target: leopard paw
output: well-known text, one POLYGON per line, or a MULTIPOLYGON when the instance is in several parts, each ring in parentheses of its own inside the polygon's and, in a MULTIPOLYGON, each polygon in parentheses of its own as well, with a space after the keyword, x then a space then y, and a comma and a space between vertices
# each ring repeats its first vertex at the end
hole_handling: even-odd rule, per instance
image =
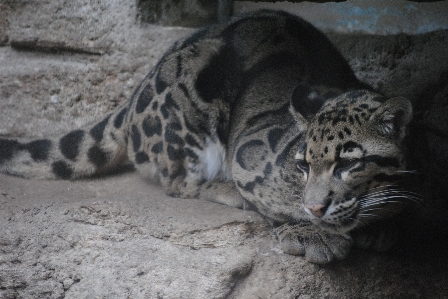
POLYGON ((280 242, 282 250, 286 253, 293 255, 303 255, 307 261, 318 264, 324 264, 336 260, 344 259, 348 254, 353 243, 352 238, 348 235, 344 234, 340 235, 327 232, 320 229, 308 221, 303 221, 298 223, 287 223, 275 229, 275 230, 280 242))

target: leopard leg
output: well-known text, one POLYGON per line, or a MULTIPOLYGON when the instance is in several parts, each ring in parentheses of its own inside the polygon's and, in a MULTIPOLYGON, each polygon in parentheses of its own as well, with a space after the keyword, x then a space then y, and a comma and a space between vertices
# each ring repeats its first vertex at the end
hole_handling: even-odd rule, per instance
POLYGON ((294 255, 304 255, 305 259, 313 263, 324 264, 336 260, 344 259, 348 254, 352 246, 353 242, 352 238, 348 235, 344 234, 335 234, 324 231, 320 229, 307 220, 303 220, 298 222, 284 224, 275 229, 275 230, 280 242, 282 250, 286 253, 294 255))
POLYGON ((199 198, 218 203, 238 208, 245 208, 245 201, 237 189, 233 181, 224 181, 217 179, 210 181, 205 183, 201 186, 199 194, 199 198))

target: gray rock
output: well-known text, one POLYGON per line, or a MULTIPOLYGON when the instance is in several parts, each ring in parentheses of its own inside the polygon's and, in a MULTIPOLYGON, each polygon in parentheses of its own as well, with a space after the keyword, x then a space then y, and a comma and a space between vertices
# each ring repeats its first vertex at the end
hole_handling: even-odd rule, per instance
POLYGON ((0 179, 1 184, 0 221, 2 229, 0 271, 0 295, 13 294, 19 298, 225 298, 241 280, 250 273, 256 253, 255 240, 267 234, 266 242, 273 242, 265 221, 257 213, 233 209, 226 206, 195 200, 167 198, 160 189, 144 182, 135 174, 123 174, 105 180, 68 182, 64 181, 51 182, 29 181, 2 175, 0 179), (117 189, 118 184, 126 187, 117 189))

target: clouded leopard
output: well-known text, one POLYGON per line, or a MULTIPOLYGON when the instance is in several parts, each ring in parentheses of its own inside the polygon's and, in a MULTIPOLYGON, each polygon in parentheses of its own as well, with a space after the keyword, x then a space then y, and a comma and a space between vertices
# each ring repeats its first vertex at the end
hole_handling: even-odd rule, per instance
POLYGON ((129 101, 91 127, 72 131, 59 138, 21 142, 10 139, 0 139, 0 168, 3 172, 28 178, 53 179, 74 179, 107 171, 129 160, 142 176, 160 182, 167 194, 177 197, 197 197, 238 207, 251 207, 278 225, 276 231, 284 251, 291 254, 303 255, 311 262, 324 263, 345 257, 355 242, 380 249, 388 245, 363 234, 364 228, 374 222, 391 217, 400 210, 408 195, 397 186, 405 167, 402 142, 413 111, 410 102, 403 98, 385 98, 357 79, 348 64, 323 34, 301 18, 283 12, 261 11, 237 17, 226 23, 211 26, 175 43, 143 80, 129 101))

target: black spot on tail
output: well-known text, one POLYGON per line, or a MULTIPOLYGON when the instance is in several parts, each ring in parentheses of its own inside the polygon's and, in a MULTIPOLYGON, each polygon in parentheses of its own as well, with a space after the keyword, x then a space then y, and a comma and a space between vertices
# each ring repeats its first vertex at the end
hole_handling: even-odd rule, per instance
POLYGON ((52 170, 55 175, 60 178, 65 179, 70 179, 73 173, 73 171, 72 169, 66 162, 62 161, 57 161, 52 164, 52 170))
POLYGON ((49 151, 51 147, 51 141, 46 139, 41 139, 43 140, 38 140, 30 142, 21 146, 21 149, 24 149, 28 151, 33 159, 36 161, 44 161, 48 159, 49 151))
POLYGON ((0 163, 4 163, 6 161, 10 160, 13 156, 14 152, 17 151, 20 144, 18 141, 14 140, 0 139, 0 163))
POLYGON ((89 149, 88 153, 87 153, 89 161, 99 168, 103 166, 109 161, 109 157, 108 153, 102 150, 99 146, 95 145, 89 149))
POLYGON ((90 130, 90 135, 94 138, 96 142, 100 142, 102 140, 104 131, 105 128, 111 115, 108 115, 106 118, 96 125, 90 130))
POLYGON ((0 142, 0 163, 4 163, 5 161, 10 160, 13 156, 15 152, 20 151, 28 151, 30 154, 32 159, 38 162, 47 160, 51 146, 51 141, 46 139, 38 140, 33 141, 25 144, 22 144, 15 140, 10 140, 2 139, 0 142))
POLYGON ((76 131, 71 132, 61 138, 59 144, 59 148, 63 155, 68 159, 75 161, 75 160, 79 153, 79 149, 84 135, 84 131, 80 130, 76 130, 76 131))

